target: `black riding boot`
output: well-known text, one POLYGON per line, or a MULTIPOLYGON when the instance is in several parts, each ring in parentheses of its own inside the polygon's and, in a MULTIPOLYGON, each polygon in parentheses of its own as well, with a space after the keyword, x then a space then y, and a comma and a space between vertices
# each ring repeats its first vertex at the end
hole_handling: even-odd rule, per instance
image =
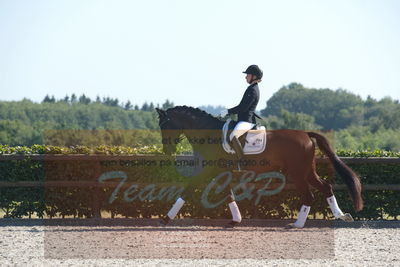
POLYGON ((236 136, 235 135, 231 141, 231 146, 235 152, 236 155, 238 160, 238 170, 236 171, 243 171, 241 164, 241 162, 243 159, 244 155, 242 147, 240 142, 236 136))

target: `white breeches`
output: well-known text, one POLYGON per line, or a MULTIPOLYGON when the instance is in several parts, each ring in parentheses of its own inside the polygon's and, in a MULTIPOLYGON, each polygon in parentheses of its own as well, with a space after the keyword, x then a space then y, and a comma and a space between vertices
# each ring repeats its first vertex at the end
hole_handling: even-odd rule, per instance
POLYGON ((238 138, 242 135, 247 131, 251 129, 255 126, 255 124, 244 121, 239 121, 236 125, 234 129, 230 135, 230 140, 232 140, 235 136, 238 138))

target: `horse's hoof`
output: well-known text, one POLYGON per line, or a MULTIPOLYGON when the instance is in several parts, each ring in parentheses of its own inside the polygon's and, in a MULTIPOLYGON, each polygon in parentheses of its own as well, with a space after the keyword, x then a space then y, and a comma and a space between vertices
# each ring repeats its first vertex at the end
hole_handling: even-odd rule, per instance
POLYGON ((354 222, 354 220, 352 216, 350 215, 352 214, 346 213, 344 214, 338 218, 346 222, 354 222))
POLYGON ((234 228, 237 224, 238 226, 239 222, 233 221, 230 222, 223 227, 226 228, 234 228))
POLYGON ((291 229, 304 228, 297 225, 295 223, 291 223, 285 226, 287 227, 284 228, 289 229, 291 229))
POLYGON ((159 225, 161 226, 165 226, 172 220, 167 216, 164 217, 159 220, 159 225))

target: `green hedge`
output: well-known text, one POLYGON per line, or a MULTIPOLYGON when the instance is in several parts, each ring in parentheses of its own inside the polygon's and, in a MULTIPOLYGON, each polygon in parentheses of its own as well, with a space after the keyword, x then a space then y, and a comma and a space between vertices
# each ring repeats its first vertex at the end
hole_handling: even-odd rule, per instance
MULTIPOLYGON (((400 195, 400 191, 395 191, 382 190, 378 191, 364 191, 362 194, 365 204, 363 211, 357 213, 351 212, 355 218, 362 219, 384 219, 388 218, 395 219, 400 215, 400 195)), ((391 184, 400 184, 400 178, 398 174, 400 173, 400 164, 347 164, 360 176, 362 184, 376 184, 380 185, 391 184)), ((342 157, 366 158, 373 157, 400 157, 400 152, 376 150, 372 151, 356 151, 340 150, 336 153, 342 157)), ((351 202, 347 201, 348 195, 346 191, 338 191, 336 194, 341 204, 341 208, 345 210, 352 210, 351 202)), ((341 182, 339 177, 337 183, 341 182)))
MULTIPOLYGON (((98 168, 98 163, 90 161, 71 160, 67 161, 39 161, 26 157, 24 159, 0 161, 0 182, 47 181, 66 181, 93 182, 83 189, 77 186, 61 187, 0 187, 0 208, 6 217, 20 218, 34 216, 41 217, 63 217, 68 216, 88 218, 98 215, 99 211, 108 212, 111 216, 138 217, 148 218, 166 214, 178 195, 171 194, 170 200, 140 200, 136 199, 130 202, 125 201, 123 197, 127 187, 121 189, 111 204, 109 202, 110 198, 116 187, 96 188, 98 174, 113 171, 125 171, 128 176, 127 185, 137 184, 142 190, 148 183, 156 186, 155 193, 159 192, 161 184, 165 186, 176 186, 176 191, 194 178, 187 177, 174 167, 158 168, 142 166, 128 167, 122 167, 118 165, 102 167, 93 176, 93 169, 98 168)), ((358 213, 354 213, 348 191, 335 191, 340 205, 344 211, 352 213, 357 219, 380 219, 395 218, 400 215, 400 195, 400 191, 385 191, 364 191, 363 195, 365 206, 364 210, 358 213)), ((66 148, 62 147, 35 145, 31 147, 18 147, 0 146, 0 154, 20 154, 24 155, 41 154, 48 155, 52 154, 121 155, 149 154, 153 157, 162 157, 161 146, 144 146, 135 148, 106 146, 90 147, 79 146, 66 148)), ((301 204, 296 192, 288 189, 275 195, 262 197, 258 205, 254 205, 255 198, 242 200, 238 203, 244 218, 293 218, 301 204)), ((400 165, 392 164, 349 164, 360 175, 363 184, 399 184, 400 165)), ((213 209, 204 208, 200 201, 203 191, 198 190, 193 193, 182 211, 182 216, 189 216, 193 218, 229 218, 230 214, 226 204, 221 205, 213 209)), ((338 151, 338 156, 366 158, 370 157, 400 157, 400 152, 374 151, 338 151)), ((311 213, 331 216, 325 198, 316 191, 311 213)), ((318 167, 320 176, 330 180, 336 179, 336 183, 342 183, 341 178, 330 175, 332 171, 329 166, 321 164, 318 167)), ((199 188, 208 185, 202 183, 199 188)), ((181 147, 181 152, 186 149, 181 147)))

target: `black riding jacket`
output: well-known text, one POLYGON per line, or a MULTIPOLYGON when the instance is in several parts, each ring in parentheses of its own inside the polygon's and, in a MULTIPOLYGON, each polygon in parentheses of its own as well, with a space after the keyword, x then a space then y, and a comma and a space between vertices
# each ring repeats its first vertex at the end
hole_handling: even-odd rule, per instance
POLYGON ((252 123, 256 123, 255 112, 256 107, 259 101, 259 97, 260 95, 258 86, 258 82, 254 84, 250 85, 246 90, 239 105, 236 106, 232 108, 228 109, 228 113, 231 114, 238 114, 238 121, 246 121, 252 123))

